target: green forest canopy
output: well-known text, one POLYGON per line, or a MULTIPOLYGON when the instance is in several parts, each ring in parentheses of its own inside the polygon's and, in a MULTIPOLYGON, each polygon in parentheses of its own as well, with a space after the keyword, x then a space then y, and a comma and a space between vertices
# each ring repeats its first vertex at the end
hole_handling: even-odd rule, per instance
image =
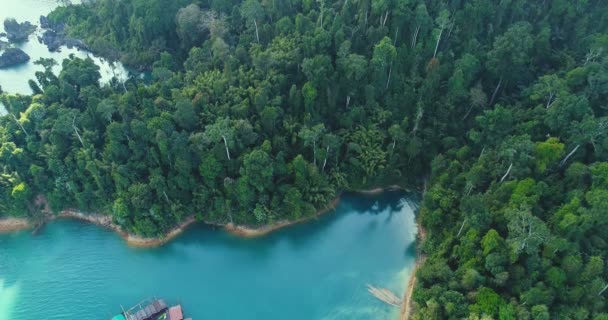
POLYGON ((608 249, 608 2, 588 0, 521 1, 346 0, 102 0, 59 8, 49 16, 54 23, 66 23, 69 35, 83 39, 95 52, 152 74, 149 85, 136 79, 99 86, 100 72, 91 60, 67 59, 59 76, 51 72, 53 61, 38 61, 46 68, 31 81, 33 96, 3 94, 0 98, 11 114, 0 119, 0 212, 6 215, 32 214, 32 199, 43 194, 55 212, 69 207, 111 214, 115 222, 137 234, 156 237, 191 214, 205 221, 264 224, 311 215, 342 191, 396 183, 425 185, 419 221, 429 232, 423 250, 428 256, 415 291, 416 319, 608 319, 606 258, 608 249))

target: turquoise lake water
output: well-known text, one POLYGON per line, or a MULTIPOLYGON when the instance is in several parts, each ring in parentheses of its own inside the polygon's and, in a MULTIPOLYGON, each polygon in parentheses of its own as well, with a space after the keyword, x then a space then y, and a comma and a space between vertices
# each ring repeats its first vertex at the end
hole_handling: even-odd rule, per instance
POLYGON ((0 320, 108 319, 120 310, 120 306, 131 306, 148 297, 162 297, 170 303, 181 303, 187 313, 196 320, 211 319, 395 319, 398 311, 373 297, 366 290, 367 283, 391 289, 398 295, 403 294, 415 261, 415 236, 414 205, 402 193, 387 193, 381 196, 370 197, 349 195, 341 202, 336 211, 311 222, 290 227, 261 238, 243 239, 205 225, 193 226, 177 239, 160 248, 150 249, 131 248, 118 236, 111 231, 77 221, 61 221, 49 224, 37 237, 28 232, 0 235, 0 320))
MULTIPOLYGON (((44 70, 41 66, 34 65, 34 61, 42 57, 47 58, 54 58, 59 64, 54 71, 59 74, 61 62, 72 54, 81 58, 91 57, 100 67, 100 72, 102 77, 101 82, 106 83, 115 76, 120 79, 124 79, 128 76, 128 72, 120 63, 116 63, 113 68, 105 61, 86 52, 63 47, 60 52, 49 52, 47 48, 36 39, 41 33, 40 29, 31 35, 29 41, 16 45, 28 54, 32 58, 29 62, 6 69, 0 69, 0 85, 5 92, 27 94, 32 94, 28 82, 29 79, 35 79, 35 72, 44 70)), ((29 21, 35 25, 39 25, 39 19, 40 15, 46 15, 59 5, 60 0, 0 0, 0 32, 4 32, 3 21, 7 18, 14 18, 19 22, 29 21)), ((79 3, 79 0, 72 0, 71 3, 79 3)), ((8 40, 5 38, 0 38, 0 40, 8 40)), ((0 106, 0 115, 2 111, 0 106)))

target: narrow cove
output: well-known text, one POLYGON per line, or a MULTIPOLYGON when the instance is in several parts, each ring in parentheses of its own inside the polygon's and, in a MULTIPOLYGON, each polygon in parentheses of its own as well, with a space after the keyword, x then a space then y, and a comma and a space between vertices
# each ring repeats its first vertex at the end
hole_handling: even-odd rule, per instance
POLYGON ((387 288, 402 296, 415 262, 415 247, 416 229, 412 198, 396 191, 376 196, 346 195, 334 212, 311 222, 284 229, 260 238, 244 239, 209 226, 197 225, 190 228, 181 236, 164 246, 156 249, 138 249, 127 246, 121 238, 111 231, 78 221, 68 220, 51 223, 35 238, 28 232, 0 235, 0 319, 61 319, 79 317, 90 319, 106 319, 122 305, 134 304, 143 298, 151 296, 163 297, 173 302, 181 302, 193 319, 284 319, 287 315, 291 319, 395 319, 400 311, 383 303, 369 294, 364 286, 368 283, 387 288))

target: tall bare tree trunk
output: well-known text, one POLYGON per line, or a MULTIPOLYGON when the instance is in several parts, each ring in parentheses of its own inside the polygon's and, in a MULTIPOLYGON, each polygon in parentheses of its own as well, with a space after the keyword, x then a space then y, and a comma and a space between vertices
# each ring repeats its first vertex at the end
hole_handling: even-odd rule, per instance
POLYGON ((256 36, 258 44, 260 43, 259 34, 258 29, 257 22, 254 18, 254 23, 256 32, 256 36))
POLYGON ((415 46, 417 41, 417 37, 420 29, 420 25, 417 25, 415 32, 412 39, 411 46, 412 50, 415 46))
POLYGON ((441 38, 442 34, 444 29, 442 28, 440 31, 436 44, 436 46, 434 52, 433 58, 435 58, 437 53, 441 38))
POLYGON ((461 232, 462 232, 466 222, 466 219, 464 219, 462 224, 457 235, 457 238, 460 237, 461 232))
POLYGON ((16 123, 26 135, 27 136, 29 136, 28 132, 26 130, 18 120, 15 115, 11 113, 12 118, 13 118, 16 123))
POLYGON ((322 171, 323 173, 326 166, 327 160, 329 154, 329 150, 330 150, 329 146, 327 146, 326 151, 326 153, 322 168, 322 171))
POLYGON ((413 133, 417 132, 419 125, 420 122, 423 116, 424 112, 425 111, 421 108, 423 107, 419 105, 418 110, 415 121, 414 128, 412 129, 412 133, 413 133))
POLYGON ((84 148, 84 144, 82 138, 79 133, 77 127, 75 125, 75 117, 74 115, 73 120, 72 127, 78 139, 84 148))
POLYGON ((227 144, 227 140, 225 136, 223 135, 222 134, 222 138, 224 142, 227 156, 229 161, 230 159, 231 161, 231 159, 228 146, 227 144))
POLYGON ((392 67, 393 66, 389 67, 389 71, 387 81, 386 83, 385 90, 387 90, 389 86, 392 70, 392 67))
POLYGON ((491 97, 491 99, 489 105, 492 106, 494 102, 500 88, 502 84, 502 77, 501 77, 491 97))
POLYGON ((579 144, 561 161, 560 162, 559 166, 562 167, 573 154, 580 148, 580 144, 579 144))
POLYGON ((549 109, 557 99, 553 100, 554 96, 555 98, 555 94, 554 92, 550 92, 550 94, 548 100, 546 104, 546 109, 549 109))
POLYGON ((503 177, 501 178, 500 183, 502 183, 508 176, 511 171, 512 167, 513 167, 513 163, 511 163, 507 171, 503 177))

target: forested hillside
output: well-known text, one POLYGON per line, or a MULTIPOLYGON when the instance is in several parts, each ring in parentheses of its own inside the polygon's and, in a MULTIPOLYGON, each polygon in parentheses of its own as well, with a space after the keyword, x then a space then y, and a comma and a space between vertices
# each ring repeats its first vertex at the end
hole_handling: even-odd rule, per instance
POLYGON ((608 175, 608 2, 591 0, 504 1, 360 0, 100 0, 58 9, 49 16, 54 24, 66 23, 68 35, 82 39, 96 52, 152 74, 148 84, 136 79, 100 87, 98 69, 91 60, 72 59, 61 62, 64 68, 57 76, 50 71, 54 61, 39 61, 47 69, 30 82, 33 96, 2 95, 10 115, 0 118, 1 212, 13 216, 35 211, 33 197, 44 194, 54 211, 69 208, 111 214, 114 221, 135 233, 156 237, 191 214, 206 221, 264 224, 311 215, 342 191, 394 184, 421 186, 425 193, 418 220, 429 232, 423 250, 428 256, 415 291, 416 319, 607 319, 608 175))

